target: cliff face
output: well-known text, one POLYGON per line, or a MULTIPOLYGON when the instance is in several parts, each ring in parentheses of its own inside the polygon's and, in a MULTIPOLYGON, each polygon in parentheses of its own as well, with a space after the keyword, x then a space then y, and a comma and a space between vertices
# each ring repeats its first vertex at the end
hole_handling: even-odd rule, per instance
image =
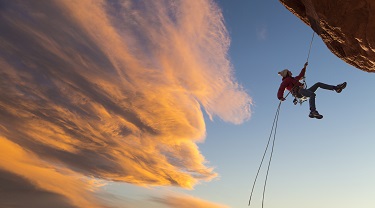
POLYGON ((346 62, 361 70, 369 72, 375 72, 375 0, 279 0, 285 7, 312 28, 322 39, 330 50, 337 56, 346 62))

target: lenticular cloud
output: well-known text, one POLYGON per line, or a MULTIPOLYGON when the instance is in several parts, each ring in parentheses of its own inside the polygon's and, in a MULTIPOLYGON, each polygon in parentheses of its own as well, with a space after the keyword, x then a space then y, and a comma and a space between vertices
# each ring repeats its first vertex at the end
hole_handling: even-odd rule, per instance
MULTIPOLYGON (((0 107, 0 137, 16 147, 5 151, 22 152, 21 156, 38 164, 43 160, 43 166, 57 170, 56 177, 63 177, 62 182, 69 179, 58 173, 61 169, 86 177, 91 177, 143 185, 172 185, 190 188, 201 180, 209 180, 216 176, 212 168, 207 167, 205 159, 195 143, 203 140, 205 136, 204 110, 211 118, 218 117, 225 121, 238 124, 250 118, 251 99, 236 81, 227 54, 230 42, 219 7, 212 0, 176 1, 172 0, 150 1, 125 0, 121 1, 74 0, 36 1, 0 1, 0 84, 1 88, 0 107)), ((22 175, 22 159, 16 157, 19 168, 10 167, 11 161, 0 160, 0 168, 8 174, 22 175)), ((24 178, 32 184, 55 194, 62 194, 51 186, 47 189, 40 178, 42 174, 34 173, 24 178)), ((81 180, 74 178, 71 182, 79 184, 81 180)), ((63 197, 75 198, 64 192, 63 197)), ((82 200, 72 200, 77 206, 82 200)), ((42 169, 32 168, 35 173, 42 169)))

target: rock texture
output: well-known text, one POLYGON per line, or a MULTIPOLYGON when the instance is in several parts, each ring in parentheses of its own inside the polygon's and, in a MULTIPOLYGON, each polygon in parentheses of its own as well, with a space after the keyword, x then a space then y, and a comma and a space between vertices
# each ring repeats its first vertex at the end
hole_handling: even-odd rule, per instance
POLYGON ((313 29, 322 39, 330 50, 337 56, 346 62, 361 70, 369 72, 375 72, 375 0, 279 0, 285 7, 313 29))

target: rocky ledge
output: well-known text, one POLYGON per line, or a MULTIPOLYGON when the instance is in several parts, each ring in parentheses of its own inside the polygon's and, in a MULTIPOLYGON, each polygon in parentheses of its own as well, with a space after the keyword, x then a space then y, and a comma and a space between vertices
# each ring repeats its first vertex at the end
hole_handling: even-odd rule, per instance
POLYGON ((341 59, 357 68, 367 72, 375 72, 375 0, 279 0, 286 8, 308 25, 320 36, 330 50, 341 59))

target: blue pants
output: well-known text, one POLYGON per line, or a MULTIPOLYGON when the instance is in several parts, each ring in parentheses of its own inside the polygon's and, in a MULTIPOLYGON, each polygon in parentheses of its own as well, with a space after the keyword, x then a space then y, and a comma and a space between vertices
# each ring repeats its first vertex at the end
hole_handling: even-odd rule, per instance
POLYGON ((311 98, 309 100, 310 110, 314 110, 316 109, 315 102, 315 98, 316 96, 315 91, 319 88, 325 89, 328 90, 334 90, 335 88, 335 86, 330 85, 319 82, 318 82, 311 87, 307 89, 300 89, 299 93, 303 96, 311 98))

